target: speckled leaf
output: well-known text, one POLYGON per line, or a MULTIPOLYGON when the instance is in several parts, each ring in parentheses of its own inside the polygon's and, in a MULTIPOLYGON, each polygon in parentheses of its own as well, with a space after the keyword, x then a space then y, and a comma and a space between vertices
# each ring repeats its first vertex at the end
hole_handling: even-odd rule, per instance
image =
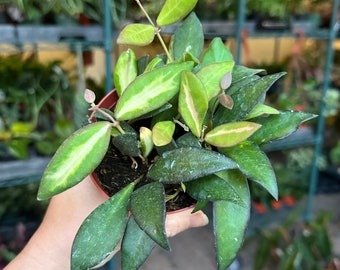
POLYGON ((117 43, 120 44, 143 46, 150 44, 154 39, 155 35, 155 30, 153 26, 152 25, 142 24, 129 24, 121 31, 117 39, 117 43))
POLYGON ((184 62, 182 63, 175 63, 160 67, 137 77, 128 87, 118 101, 115 110, 115 115, 118 120, 129 120, 143 115, 157 109, 165 104, 174 96, 178 93, 179 89, 181 72, 185 70, 191 70, 193 66, 193 62, 184 62))
POLYGON ((165 193, 163 185, 157 182, 154 182, 143 186, 134 191, 131 198, 131 211, 137 223, 144 232, 148 234, 151 238, 163 248, 168 250, 170 249, 168 239, 166 235, 165 228, 165 216, 166 212, 165 207, 165 193))
POLYGON ((186 133, 180 137, 176 140, 176 143, 178 147, 194 147, 201 148, 202 146, 200 142, 197 137, 196 137, 191 133, 186 133))
POLYGON ((74 133, 67 139, 63 143, 52 158, 44 172, 40 185, 38 193, 38 199, 41 200, 48 199, 55 195, 64 191, 80 182, 94 170, 99 164, 103 158, 107 150, 110 140, 112 123, 102 121, 85 126, 74 133))
POLYGON ((133 50, 129 49, 128 50, 121 53, 118 59, 115 67, 114 76, 114 82, 117 93, 120 96, 126 88, 137 76, 137 61, 136 56, 133 50))
POLYGON ((150 254, 153 249, 156 245, 156 244, 139 226, 134 220, 133 216, 131 216, 128 223, 124 237, 122 242, 121 251, 121 264, 122 270, 126 270, 137 269, 142 265, 150 254))
POLYGON ((228 182, 216 175, 212 174, 186 183, 186 190, 190 196, 197 200, 202 201, 209 201, 226 200, 240 205, 245 206, 245 204, 242 199, 228 182))
POLYGON ((300 124, 301 124, 318 116, 310 113, 294 111, 281 111, 280 114, 265 116, 267 117, 261 117, 251 120, 258 123, 262 125, 261 129, 257 133, 253 135, 250 139, 258 144, 263 144, 275 140, 287 137, 295 131, 296 131, 300 124))
POLYGON ((178 108, 179 112, 187 125, 191 131, 196 137, 200 137, 202 132, 203 124, 208 108, 208 99, 205 87, 199 79, 192 72, 186 71, 182 73, 180 90, 179 95, 178 104, 178 108))
POLYGON ((175 126, 174 122, 170 121, 163 121, 156 123, 152 129, 152 139, 155 145, 158 146, 163 146, 169 144, 172 140, 173 135, 175 130, 175 126))
POLYGON ((206 90, 208 96, 208 100, 210 100, 214 97, 218 95, 222 91, 220 86, 220 82, 222 78, 225 74, 229 72, 233 69, 234 63, 233 61, 225 61, 227 62, 222 62, 209 64, 200 69, 196 74, 197 76, 202 82, 206 90))
POLYGON ((214 228, 215 234, 215 241, 217 257, 218 267, 219 270, 227 269, 236 257, 242 245, 250 215, 250 195, 247 181, 243 175, 237 170, 229 170, 226 172, 230 175, 230 179, 235 183, 234 186, 240 197, 245 199, 246 207, 227 201, 217 201, 213 203, 214 228))
POLYGON ((228 147, 233 146, 245 140, 261 127, 259 124, 245 121, 239 122, 234 122, 221 125, 213 129, 207 133, 204 139, 208 143, 217 147, 228 147))
POLYGON ((263 69, 256 69, 250 68, 240 65, 236 65, 234 68, 232 73, 233 83, 235 83, 245 79, 253 76, 257 74, 263 73, 266 71, 263 69))
POLYGON ((166 0, 166 1, 158 16, 156 21, 157 25, 162 26, 173 24, 179 21, 187 15, 188 15, 190 11, 194 8, 198 0, 166 0))
POLYGON ((237 164, 229 158, 219 153, 201 148, 189 147, 184 148, 179 148, 163 153, 161 157, 157 160, 148 173, 148 177, 157 181, 165 183, 178 183, 190 181, 222 170, 237 168, 237 164))
POLYGON ((136 157, 140 155, 140 152, 139 145, 136 132, 125 132, 124 134, 120 134, 120 133, 112 137, 112 142, 115 147, 117 147, 122 154, 136 157))
POLYGON ((255 106, 246 117, 245 119, 250 119, 266 114, 279 114, 280 112, 276 109, 270 106, 266 105, 262 103, 259 103, 255 105, 255 106))
POLYGON ((190 52, 195 58, 199 58, 203 48, 204 44, 204 36, 201 24, 195 13, 191 13, 185 20, 176 30, 174 35, 173 46, 174 59, 177 60, 182 59, 186 52, 190 52))
POLYGON ((136 183, 132 183, 106 201, 94 210, 85 220, 78 231, 73 243, 72 250, 71 269, 89 269, 99 264, 108 257, 119 243, 124 233, 128 219, 128 206, 131 194, 136 183))
POLYGON ((276 199, 278 198, 278 190, 277 183, 274 171, 268 158, 264 152, 260 150, 258 146, 248 141, 247 141, 233 147, 220 149, 221 152, 236 161, 239 166, 241 171, 250 179, 258 183, 263 187, 276 199))
POLYGON ((286 73, 283 72, 279 73, 262 77, 250 84, 245 85, 242 89, 230 95, 234 102, 233 110, 229 110, 220 105, 215 115, 214 125, 218 125, 229 122, 243 120, 258 102, 262 99, 265 94, 273 84, 276 81, 286 73))

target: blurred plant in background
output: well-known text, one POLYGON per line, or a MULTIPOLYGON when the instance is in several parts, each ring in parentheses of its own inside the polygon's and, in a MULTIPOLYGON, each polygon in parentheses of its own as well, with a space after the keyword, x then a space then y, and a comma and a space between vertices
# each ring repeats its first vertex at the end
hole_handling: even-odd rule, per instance
POLYGON ((72 107, 74 95, 71 84, 66 72, 60 68, 60 62, 53 62, 46 64, 41 63, 34 59, 33 55, 25 59, 22 55, 13 55, 9 56, 1 56, 0 75, 1 73, 0 90, 0 157, 6 159, 10 157, 14 157, 20 159, 27 159, 33 146, 33 151, 39 154, 48 155, 53 154, 59 145, 67 136, 73 132, 75 128, 72 122, 72 107))

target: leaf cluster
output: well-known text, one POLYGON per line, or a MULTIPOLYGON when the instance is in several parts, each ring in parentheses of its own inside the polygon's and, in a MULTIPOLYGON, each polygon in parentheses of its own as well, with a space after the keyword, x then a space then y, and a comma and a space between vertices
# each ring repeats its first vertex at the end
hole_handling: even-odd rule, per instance
MULTIPOLYGON (((114 77, 116 92, 119 98, 112 112, 96 106, 92 92, 86 91, 86 98, 99 121, 86 126, 67 139, 50 162, 43 177, 38 196, 39 199, 46 199, 79 183, 100 164, 111 142, 121 153, 131 158, 133 168, 138 164, 137 159, 148 167, 147 171, 101 205, 85 220, 78 233, 73 246, 72 265, 75 270, 92 267, 106 259, 122 238, 122 269, 137 269, 146 259, 156 243, 166 249, 170 249, 164 226, 166 212, 164 186, 170 184, 178 185, 198 202, 194 211, 202 209, 209 201, 214 204, 214 222, 218 267, 223 270, 232 262, 242 244, 249 217, 250 199, 248 180, 256 181, 276 199, 278 194, 275 176, 268 158, 261 149, 261 145, 289 135, 303 122, 315 116, 307 113, 289 111, 281 112, 264 104, 266 92, 284 73, 262 76, 263 70, 235 65, 232 55, 220 38, 215 38, 205 51, 202 25, 195 14, 191 12, 198 0, 167 0, 154 23, 150 18, 149 24, 132 24, 125 27, 117 39, 119 43, 143 46, 150 43, 157 37, 164 46, 165 56, 137 59, 131 48, 120 55, 117 61, 114 77), (165 46, 160 33, 161 27, 182 21, 172 37, 169 48, 165 46), (136 187, 142 178, 151 179, 148 184, 136 187)), ((137 2, 143 11, 143 6, 137 2)))

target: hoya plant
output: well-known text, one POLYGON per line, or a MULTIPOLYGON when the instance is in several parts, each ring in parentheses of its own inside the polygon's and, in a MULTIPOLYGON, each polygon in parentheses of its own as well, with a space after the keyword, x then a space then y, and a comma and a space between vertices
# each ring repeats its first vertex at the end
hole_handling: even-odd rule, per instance
POLYGON ((138 269, 144 262, 156 244, 167 250, 171 250, 164 228, 166 212, 170 210, 169 206, 183 201, 183 197, 191 199, 189 204, 195 213, 212 201, 214 211, 213 224, 215 236, 218 269, 224 269, 231 264, 242 244, 250 213, 250 202, 249 181, 254 181, 277 199, 278 193, 276 180, 271 164, 261 146, 272 141, 288 136, 303 122, 313 118, 313 114, 291 111, 279 111, 265 104, 266 91, 285 73, 268 75, 261 69, 251 69, 235 64, 232 55, 220 38, 213 39, 208 47, 204 50, 204 36, 200 21, 192 11, 198 0, 167 0, 154 21, 148 16, 140 2, 136 1, 148 18, 149 23, 127 25, 120 33, 117 43, 144 46, 158 38, 164 49, 164 54, 151 59, 147 56, 138 59, 131 48, 119 55, 114 73, 115 91, 118 100, 111 109, 96 105, 93 91, 85 90, 85 99, 89 102, 92 113, 90 123, 77 131, 63 143, 50 162, 43 175, 37 199, 47 199, 77 184, 90 174, 97 176, 99 184, 101 176, 111 171, 111 180, 102 185, 119 187, 118 190, 106 192, 109 198, 89 215, 80 228, 74 241, 72 251, 72 269, 88 269, 97 265, 108 257, 121 240, 122 269, 138 269), (178 25, 168 45, 164 42, 161 32, 162 27, 172 24, 178 25))

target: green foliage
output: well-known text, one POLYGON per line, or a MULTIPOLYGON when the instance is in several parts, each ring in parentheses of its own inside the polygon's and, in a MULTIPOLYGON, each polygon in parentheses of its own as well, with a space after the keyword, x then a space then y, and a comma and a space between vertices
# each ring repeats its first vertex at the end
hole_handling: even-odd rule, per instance
POLYGON ((20 55, 0 56, 1 65, 0 70, 1 77, 0 86, 0 146, 7 155, 21 159, 28 158, 29 150, 32 146, 39 154, 48 155, 52 155, 56 150, 64 139, 72 133, 75 128, 68 115, 72 115, 72 107, 74 95, 67 73, 60 68, 60 63, 56 62, 44 64, 34 59, 34 55, 25 58, 20 55))
MULTIPOLYGON (((260 149, 263 144, 289 135, 303 122, 316 116, 312 114, 291 111, 283 112, 264 104, 267 91, 284 73, 262 76, 263 70, 235 66, 232 55, 220 38, 214 39, 208 49, 203 51, 204 38, 200 21, 194 13, 189 14, 196 1, 180 0, 167 0, 154 23, 146 13, 149 23, 125 26, 117 40, 126 45, 144 45, 158 37, 166 57, 136 59, 131 49, 121 55, 114 74, 119 98, 116 105, 111 111, 100 108, 93 103, 93 94, 86 91, 86 96, 98 122, 78 131, 67 140, 53 158, 44 174, 39 193, 39 198, 48 198, 71 187, 99 164, 108 148, 110 138, 118 155, 131 161, 131 171, 136 172, 141 168, 146 170, 129 179, 137 185, 124 195, 124 210, 125 204, 133 217, 124 219, 124 224, 119 223, 119 227, 126 226, 125 236, 120 229, 114 237, 111 224, 99 225, 97 218, 92 222, 92 216, 103 217, 105 211, 111 211, 108 206, 99 206, 86 221, 73 249, 73 269, 92 267, 109 254, 108 245, 104 244, 105 250, 95 254, 93 242, 102 243, 105 232, 116 240, 123 236, 122 253, 122 264, 124 269, 137 269, 146 259, 154 246, 153 241, 165 249, 169 248, 164 226, 166 200, 170 197, 175 199, 179 192, 188 194, 198 201, 195 212, 210 201, 214 203, 214 226, 219 269, 224 269, 231 264, 242 244, 250 212, 250 197, 248 180, 255 181, 275 198, 279 197, 275 175, 267 155, 260 149), (168 49, 161 36, 161 26, 178 22, 185 17, 173 35, 168 49), (177 188, 174 194, 166 196, 165 191, 169 184, 177 188), (136 252, 137 258, 135 262, 129 262, 136 252), (96 227, 98 231, 92 237, 90 233, 96 227), (80 154, 73 158, 75 152, 80 154)), ((111 207, 116 211, 114 194, 111 207)), ((143 12, 143 6, 137 1, 143 12)))
POLYGON ((327 230, 327 226, 331 217, 330 213, 324 212, 320 212, 315 219, 309 222, 303 222, 296 219, 297 213, 293 212, 282 225, 272 229, 260 230, 254 238, 258 244, 254 257, 254 270, 269 269, 268 266, 272 269, 290 270, 311 269, 326 269, 328 265, 335 256, 327 230))

